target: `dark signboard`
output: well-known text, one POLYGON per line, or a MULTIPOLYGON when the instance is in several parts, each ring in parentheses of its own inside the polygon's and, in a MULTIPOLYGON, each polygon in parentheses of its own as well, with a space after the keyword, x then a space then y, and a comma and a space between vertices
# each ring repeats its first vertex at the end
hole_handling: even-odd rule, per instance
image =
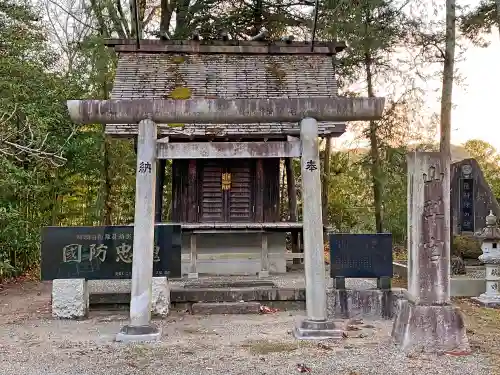
POLYGON ((460 218, 461 231, 467 231, 474 232, 474 180, 469 178, 465 179, 460 179, 460 205, 461 213, 460 218))
MULTIPOLYGON (((41 257, 41 280, 51 280, 61 278, 109 279, 130 279, 132 274, 133 236, 134 226, 97 226, 91 227, 84 226, 80 227, 43 227, 42 232, 41 257)), ((155 226, 155 243, 153 261, 153 276, 181 277, 181 225, 160 224, 155 226)))
POLYGON ((392 236, 390 233, 370 234, 339 234, 333 233, 329 235, 330 249, 331 277, 362 278, 372 278, 393 277, 392 240, 392 236))

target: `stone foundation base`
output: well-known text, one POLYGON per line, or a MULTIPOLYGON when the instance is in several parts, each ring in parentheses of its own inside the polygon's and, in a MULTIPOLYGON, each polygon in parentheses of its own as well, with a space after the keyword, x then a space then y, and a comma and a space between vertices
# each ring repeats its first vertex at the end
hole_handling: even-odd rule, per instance
POLYGON ((404 290, 398 288, 394 288, 389 290, 371 289, 358 290, 348 289, 344 290, 338 289, 334 289, 327 292, 327 316, 331 319, 348 319, 353 318, 376 319, 383 319, 392 320, 398 309, 398 301, 405 297, 404 290))
POLYGON ((393 325, 392 336, 397 344, 406 352, 441 353, 448 351, 470 351, 464 321, 462 313, 457 307, 450 305, 419 305, 407 300, 401 300, 398 312, 393 325))
MULTIPOLYGON (((86 279, 55 279, 52 283, 52 316, 56 318, 67 319, 79 319, 84 318, 88 315, 89 305, 89 293, 86 279)), ((153 316, 165 317, 168 315, 170 307, 170 289, 167 277, 153 277, 152 284, 152 300, 151 311, 153 316)))
POLYGON ((161 331, 157 327, 153 325, 143 326, 132 326, 124 326, 116 336, 116 341, 126 343, 136 343, 158 341, 161 336, 161 331))
POLYGON ((88 315, 89 301, 89 296, 87 287, 87 283, 85 279, 58 279, 53 280, 52 289, 52 316, 56 318, 65 319, 79 319, 84 318, 88 315))
POLYGON ((494 298, 489 298, 485 296, 481 295, 478 297, 472 297, 471 299, 478 303, 479 304, 484 307, 493 308, 500 308, 500 299, 494 298))
POLYGON ((152 281, 152 300, 151 311, 153 316, 165 317, 168 316, 169 311, 170 307, 170 289, 168 279, 167 277, 154 277, 152 281))
POLYGON ((306 319, 298 323, 294 331, 294 335, 296 339, 303 340, 317 340, 338 339, 342 339, 344 330, 336 325, 335 322, 327 320, 323 321, 314 321, 306 319))

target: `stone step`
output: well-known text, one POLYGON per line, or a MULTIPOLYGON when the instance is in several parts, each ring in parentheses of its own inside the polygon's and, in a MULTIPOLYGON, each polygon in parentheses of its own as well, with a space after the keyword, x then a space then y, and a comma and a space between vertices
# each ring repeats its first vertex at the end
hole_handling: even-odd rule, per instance
MULTIPOLYGON (((305 301, 305 288, 267 288, 263 287, 253 288, 201 288, 189 287, 187 288, 171 288, 171 303, 221 302, 258 301, 305 301)), ((95 293, 90 295, 90 305, 113 304, 130 304, 130 293, 95 293)))
POLYGON ((259 314, 261 306, 259 302, 214 302, 199 302, 192 304, 191 310, 192 314, 200 315, 223 314, 259 314))
POLYGON ((260 288, 177 288, 171 290, 171 303, 200 302, 228 302, 251 301, 305 301, 305 288, 267 288, 264 287, 260 288))

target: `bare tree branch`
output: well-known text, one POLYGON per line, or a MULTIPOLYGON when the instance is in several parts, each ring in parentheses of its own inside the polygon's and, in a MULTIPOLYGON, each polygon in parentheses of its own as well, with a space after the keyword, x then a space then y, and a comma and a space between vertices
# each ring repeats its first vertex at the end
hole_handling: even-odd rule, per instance
MULTIPOLYGON (((20 161, 32 158, 45 161, 57 167, 64 165, 67 160, 62 154, 64 148, 76 132, 76 127, 71 133, 57 152, 50 151, 47 143, 50 133, 37 135, 33 130, 27 118, 23 128, 16 132, 12 132, 8 134, 0 135, 0 153, 10 158, 20 161), (24 138, 24 145, 18 140, 24 138)), ((3 113, 0 117, 0 129, 8 129, 7 123, 13 118, 17 111, 17 105, 11 113, 3 113)))

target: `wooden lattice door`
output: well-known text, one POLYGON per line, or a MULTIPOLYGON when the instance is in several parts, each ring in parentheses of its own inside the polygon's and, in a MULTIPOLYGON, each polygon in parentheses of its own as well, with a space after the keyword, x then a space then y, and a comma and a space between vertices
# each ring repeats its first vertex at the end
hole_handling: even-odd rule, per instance
POLYGON ((199 177, 201 181, 200 196, 200 201, 199 205, 200 209, 200 213, 199 218, 201 222, 221 222, 225 221, 224 202, 225 199, 222 188, 222 174, 224 170, 223 166, 215 161, 205 161, 201 166, 201 173, 199 177))
POLYGON ((254 203, 253 194, 254 190, 253 186, 255 181, 253 164, 251 160, 238 159, 236 160, 208 160, 203 162, 201 166, 200 181, 200 213, 199 218, 201 222, 252 222, 254 217, 254 203))

